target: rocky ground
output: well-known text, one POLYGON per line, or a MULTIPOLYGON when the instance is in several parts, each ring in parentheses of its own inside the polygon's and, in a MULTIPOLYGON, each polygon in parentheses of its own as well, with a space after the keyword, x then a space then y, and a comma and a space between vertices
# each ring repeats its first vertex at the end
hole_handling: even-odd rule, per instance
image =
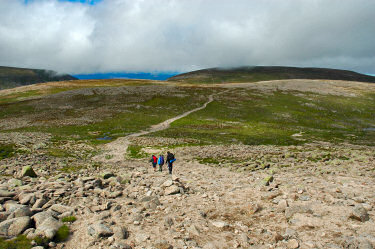
MULTIPOLYGON (((304 146, 279 147, 275 146, 212 146, 174 149, 177 159, 172 177, 165 171, 155 173, 145 159, 128 159, 118 162, 104 164, 97 168, 88 165, 72 172, 56 171, 61 163, 79 164, 76 157, 67 161, 37 153, 17 155, 0 161, 3 175, 0 186, 0 230, 1 236, 10 238, 22 233, 37 243, 36 236, 46 237, 48 241, 43 247, 70 248, 373 248, 375 241, 374 207, 375 203, 374 186, 375 155, 371 147, 312 144, 304 146), (217 164, 203 164, 198 161, 204 158, 220 157, 233 160, 217 164), (60 241, 56 235, 64 224, 70 228, 70 237, 60 241), (26 163, 33 168, 38 177, 30 177, 22 170, 26 163), (199 159, 190 158, 193 152, 199 159), (253 165, 259 164, 259 170, 253 165), (326 151, 331 151, 329 158, 326 151)), ((40 136, 40 141, 35 144, 29 144, 33 152, 42 151, 41 142, 48 146, 48 137, 40 136)))

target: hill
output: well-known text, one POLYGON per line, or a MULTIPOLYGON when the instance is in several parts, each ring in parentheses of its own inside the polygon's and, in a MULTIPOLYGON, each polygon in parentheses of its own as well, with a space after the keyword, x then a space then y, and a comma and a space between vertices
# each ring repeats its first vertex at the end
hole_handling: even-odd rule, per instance
POLYGON ((170 81, 112 79, 108 80, 81 80, 35 84, 0 91, 0 209, 0 248, 30 248, 37 246, 71 249, 124 248, 373 248, 375 244, 375 204, 373 187, 375 183, 375 84, 348 81, 292 79, 252 83, 188 84, 170 81), (149 161, 151 155, 165 155, 170 150, 176 157, 172 177, 164 164, 163 171, 154 171, 149 161))
POLYGON ((352 71, 344 70, 321 68, 306 68, 290 67, 268 66, 245 66, 247 67, 227 68, 212 68, 194 71, 177 75, 167 79, 170 81, 179 81, 189 83, 204 83, 211 84, 209 83, 244 82, 251 82, 290 79, 312 79, 335 80, 366 82, 375 83, 375 77, 358 73, 352 71))
POLYGON ((14 88, 14 87, 33 84, 38 83, 56 81, 76 80, 78 79, 70 75, 65 74, 59 75, 57 72, 49 70, 37 69, 20 68, 12 67, 8 67, 0 66, 0 89, 14 88))

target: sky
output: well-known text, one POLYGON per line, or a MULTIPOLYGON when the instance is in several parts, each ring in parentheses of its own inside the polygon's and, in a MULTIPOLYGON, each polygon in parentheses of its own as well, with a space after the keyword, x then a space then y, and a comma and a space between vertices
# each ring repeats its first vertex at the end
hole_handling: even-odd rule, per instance
POLYGON ((352 70, 363 73, 375 74, 375 0, 369 0, 221 0, 0 0, 0 65, 8 66, 51 69, 59 72, 79 75, 127 72, 132 73, 167 74, 173 72, 183 72, 212 67, 233 67, 245 65, 323 67, 352 70))

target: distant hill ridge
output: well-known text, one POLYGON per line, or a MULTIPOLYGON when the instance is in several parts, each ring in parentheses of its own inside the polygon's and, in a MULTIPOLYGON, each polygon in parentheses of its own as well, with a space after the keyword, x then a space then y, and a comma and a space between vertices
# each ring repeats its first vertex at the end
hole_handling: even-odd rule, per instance
POLYGON ((352 71, 335 69, 321 68, 281 67, 283 66, 243 66, 245 67, 227 68, 212 68, 194 71, 177 75, 167 79, 170 81, 179 81, 189 83, 208 83, 206 84, 215 83, 238 82, 252 82, 272 80, 295 79, 308 79, 337 80, 354 81, 375 83, 375 77, 359 73, 352 71))
POLYGON ((61 74, 61 75, 54 71, 49 70, 21 68, 0 66, 0 89, 12 88, 20 86, 33 84, 38 83, 56 81, 77 80, 77 78, 67 74, 61 74))

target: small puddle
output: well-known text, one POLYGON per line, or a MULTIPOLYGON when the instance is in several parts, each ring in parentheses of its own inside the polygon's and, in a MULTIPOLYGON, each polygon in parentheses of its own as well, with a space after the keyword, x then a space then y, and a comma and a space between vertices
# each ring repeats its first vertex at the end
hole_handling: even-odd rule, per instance
POLYGON ((106 141, 111 140, 114 138, 107 136, 105 136, 103 137, 96 138, 96 140, 106 141))
POLYGON ((375 131, 375 127, 371 127, 369 128, 364 128, 363 131, 375 131))

